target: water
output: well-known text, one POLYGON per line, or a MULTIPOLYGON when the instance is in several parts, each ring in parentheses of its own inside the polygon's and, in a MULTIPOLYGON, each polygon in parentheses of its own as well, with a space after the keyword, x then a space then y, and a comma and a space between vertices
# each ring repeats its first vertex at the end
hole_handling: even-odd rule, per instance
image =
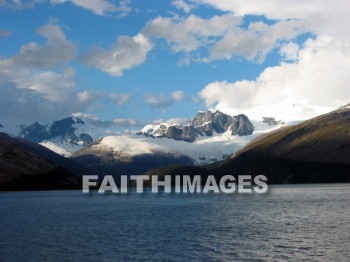
POLYGON ((350 185, 330 185, 275 186, 265 195, 228 195, 220 194, 198 195, 172 195, 147 193, 143 195, 134 193, 127 195, 84 195, 79 191, 29 192, 16 192, 0 193, 0 261, 187 261, 230 261, 234 260, 261 261, 291 260, 298 261, 350 261, 350 185))

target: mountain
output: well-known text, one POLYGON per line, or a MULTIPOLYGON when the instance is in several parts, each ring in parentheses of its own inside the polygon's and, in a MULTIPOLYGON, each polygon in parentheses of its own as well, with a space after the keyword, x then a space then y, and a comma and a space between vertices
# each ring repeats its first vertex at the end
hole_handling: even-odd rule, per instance
POLYGON ((248 117, 242 114, 237 116, 230 116, 219 111, 208 110, 204 112, 198 112, 191 122, 185 125, 169 125, 165 124, 157 125, 148 125, 136 134, 160 138, 164 137, 189 142, 194 142, 198 136, 213 136, 214 132, 220 134, 229 131, 233 135, 244 136, 251 135, 254 131, 254 127, 248 118, 248 117))
POLYGON ((69 157, 74 152, 91 143, 98 138, 109 133, 108 130, 102 130, 85 122, 81 118, 75 117, 70 117, 44 124, 38 122, 28 125, 21 124, 15 127, 5 127, 0 130, 14 136, 18 136, 32 142, 38 143, 63 156, 69 157))
POLYGON ((7 134, 0 132, 0 141, 3 142, 10 143, 17 146, 23 150, 27 151, 40 157, 48 161, 56 164, 63 167, 68 170, 72 173, 77 177, 79 177, 83 174, 92 174, 95 172, 75 162, 68 158, 62 156, 45 147, 41 145, 24 139, 19 137, 12 137, 7 134))
POLYGON ((174 164, 192 165, 193 163, 191 158, 176 151, 170 150, 163 146, 158 146, 152 143, 152 141, 144 141, 153 138, 141 138, 135 135, 133 136, 111 136, 102 138, 96 141, 92 144, 74 153, 71 158, 75 161, 90 168, 97 170, 102 174, 110 174, 116 176, 127 174, 137 175, 152 169, 162 166, 168 166, 174 164))
POLYGON ((75 163, 71 160, 61 156, 38 144, 19 138, 14 138, 4 133, 0 133, 0 190, 12 190, 61 189, 78 188, 80 185, 80 178, 82 174, 92 174, 92 171, 75 163))
MULTIPOLYGON (((0 126, 0 130, 9 134, 20 137, 33 142, 38 143, 63 156, 69 157, 75 152, 90 144, 94 141, 102 137, 119 133, 117 131, 95 126, 88 120, 77 117, 70 117, 50 122, 45 124, 37 122, 28 125, 20 124, 14 127, 0 126)), ((254 126, 249 119, 245 115, 231 116, 222 113, 219 111, 209 110, 205 112, 200 112, 191 120, 186 125, 164 123, 157 125, 148 125, 138 132, 137 135, 155 138, 170 138, 179 141, 193 142, 208 137, 214 137, 225 134, 226 137, 235 136, 250 136, 254 131, 254 126)), ((221 155, 216 159, 221 159, 221 155)))
POLYGON ((198 168, 194 167, 179 166, 154 170, 147 173, 153 175, 176 174, 184 174, 189 171, 193 174, 210 174, 220 177, 227 174, 238 175, 264 175, 268 178, 270 183, 317 183, 350 182, 350 104, 330 113, 314 118, 297 125, 284 127, 257 138, 242 149, 234 154, 233 158, 217 163, 198 168))
POLYGON ((117 176, 123 174, 140 174, 148 171, 154 168, 163 167, 175 164, 190 165, 201 165, 211 163, 229 158, 233 153, 240 149, 250 141, 260 135, 280 127, 279 125, 274 126, 264 123, 255 122, 257 129, 253 132, 254 126, 247 117, 243 115, 232 117, 224 114, 218 111, 212 112, 200 112, 188 125, 176 125, 162 124, 155 126, 147 126, 141 130, 138 134, 118 136, 108 136, 98 139, 93 143, 72 154, 72 158, 77 162, 102 172, 117 176), (181 136, 167 136, 163 134, 169 134, 168 130, 175 128, 182 131, 181 136), (197 129, 191 140, 185 138, 184 134, 188 134, 182 130, 197 129), (212 128, 211 132, 207 134, 198 132, 205 126, 212 128), (242 135, 252 133, 251 135, 242 135))

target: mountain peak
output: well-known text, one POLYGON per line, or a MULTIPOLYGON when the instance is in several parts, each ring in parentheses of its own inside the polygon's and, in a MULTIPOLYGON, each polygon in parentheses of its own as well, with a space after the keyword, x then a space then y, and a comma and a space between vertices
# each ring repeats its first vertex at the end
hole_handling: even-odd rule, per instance
POLYGON ((21 124, 20 129, 19 136, 27 140, 38 143, 45 143, 51 141, 58 142, 62 144, 73 145, 81 145, 81 146, 89 144, 94 140, 89 134, 77 132, 77 125, 85 125, 84 121, 77 117, 69 117, 54 121, 48 124, 41 124, 38 122, 34 122, 33 124, 26 126, 21 124))
POLYGON ((179 124, 171 125, 165 123, 158 125, 147 125, 136 134, 154 137, 162 137, 171 138, 177 140, 182 140, 188 142, 194 142, 198 136, 211 136, 215 133, 223 133, 229 131, 233 135, 244 136, 253 134, 254 128, 248 117, 242 114, 235 116, 231 116, 223 113, 217 110, 210 109, 206 111, 199 111, 196 115, 190 122, 183 125, 179 124))

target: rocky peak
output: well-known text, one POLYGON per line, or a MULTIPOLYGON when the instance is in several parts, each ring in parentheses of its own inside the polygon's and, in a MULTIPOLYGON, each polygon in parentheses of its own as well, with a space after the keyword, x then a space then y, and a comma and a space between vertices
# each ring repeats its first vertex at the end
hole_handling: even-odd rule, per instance
POLYGON ((92 137, 88 134, 79 134, 79 135, 75 133, 76 129, 73 125, 77 124, 82 125, 86 124, 79 118, 74 117, 70 117, 55 121, 50 124, 41 124, 37 122, 27 126, 21 125, 20 130, 19 136, 30 141, 38 143, 54 139, 60 139, 68 142, 74 144, 81 142, 85 145, 89 144, 93 141, 92 137))
POLYGON ((80 124, 85 125, 85 124, 80 118, 68 117, 70 118, 65 118, 61 120, 55 121, 51 124, 50 131, 52 136, 55 137, 74 133, 75 128, 71 125, 76 124, 80 124))
POLYGON ((225 114, 219 111, 213 111, 209 110, 204 112, 199 112, 194 118, 191 123, 193 125, 196 127, 201 126, 207 126, 207 129, 210 123, 212 128, 212 129, 216 131, 218 133, 222 133, 226 131, 229 124, 230 120, 232 117, 225 114))
POLYGON ((280 120, 276 120, 275 118, 271 117, 263 117, 262 123, 264 123, 270 125, 274 125, 285 124, 280 120))
POLYGON ((230 123, 229 127, 232 132, 230 133, 233 135, 244 136, 251 135, 254 131, 254 127, 253 125, 248 118, 248 117, 243 114, 240 114, 240 115, 232 117, 231 123, 230 123))
POLYGON ((36 122, 28 126, 20 125, 20 131, 19 136, 27 140, 38 143, 42 141, 47 140, 50 136, 47 130, 47 126, 45 125, 40 124, 39 122, 36 122))
POLYGON ((162 124, 157 126, 149 125, 136 134, 155 137, 163 137, 190 142, 194 142, 198 136, 211 136, 215 133, 222 133, 230 131, 232 135, 244 136, 253 134, 254 128, 248 117, 242 114, 237 116, 230 116, 219 111, 208 110, 204 112, 198 112, 196 116, 186 125, 170 125, 162 124))

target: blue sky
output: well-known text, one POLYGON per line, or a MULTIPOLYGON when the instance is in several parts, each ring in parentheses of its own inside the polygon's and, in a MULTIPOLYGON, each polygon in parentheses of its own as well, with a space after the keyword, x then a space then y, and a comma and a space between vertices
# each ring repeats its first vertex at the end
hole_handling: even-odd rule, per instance
MULTIPOLYGON (((168 1, 121 1, 89 0, 82 3, 75 0, 55 1, 0 2, 0 87, 5 98, 0 99, 4 121, 21 122, 39 120, 44 122, 73 114, 112 122, 116 119, 115 125, 119 128, 135 128, 158 119, 190 118, 199 110, 214 107, 233 113, 246 113, 256 118, 263 107, 267 109, 265 114, 272 114, 291 105, 303 116, 308 117, 345 103, 346 90, 340 90, 338 96, 321 103, 316 95, 304 98, 299 89, 307 91, 302 84, 292 84, 282 80, 271 77, 280 74, 310 86, 318 82, 307 83, 300 75, 291 76, 304 65, 306 54, 312 48, 329 52, 329 46, 323 46, 322 38, 327 36, 345 45, 348 40, 330 34, 335 19, 324 22, 324 26, 315 26, 317 21, 310 21, 310 17, 324 8, 322 0, 311 9, 300 0, 290 7, 290 12, 279 12, 256 2, 257 8, 246 7, 238 1, 184 1, 180 0, 168 1), (269 99, 272 93, 278 93, 274 99, 269 99), (270 86, 280 80, 278 87, 270 86), (268 74, 272 70, 276 70, 276 74, 268 74), (267 91, 260 96, 262 88, 267 91)), ((328 68, 315 68, 315 76, 328 68)), ((311 94, 316 94, 318 90, 311 90, 311 94)), ((323 16, 329 19, 330 13, 323 16)), ((285 116, 277 114, 281 119, 285 116)))

